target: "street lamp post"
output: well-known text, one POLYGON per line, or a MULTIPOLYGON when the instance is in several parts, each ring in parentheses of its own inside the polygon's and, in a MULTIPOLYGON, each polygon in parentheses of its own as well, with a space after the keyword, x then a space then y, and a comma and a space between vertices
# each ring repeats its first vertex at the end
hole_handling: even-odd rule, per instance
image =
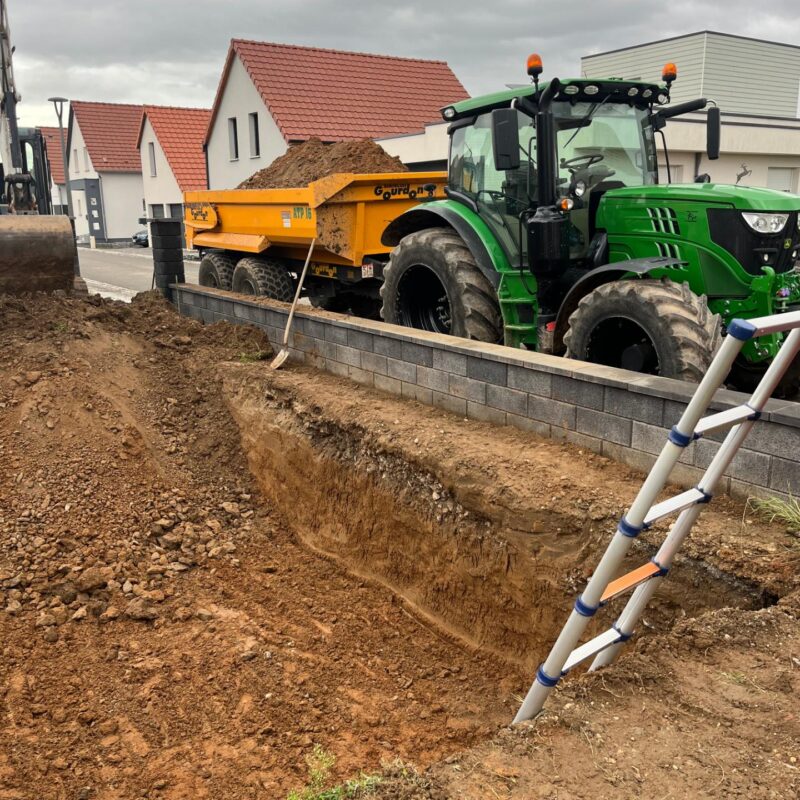
POLYGON ((68 216, 74 220, 72 197, 68 169, 68 164, 65 137, 64 139, 63 119, 62 119, 64 103, 68 102, 67 98, 59 97, 52 97, 47 100, 54 104, 55 109, 59 124, 60 143, 61 147, 65 180, 65 186, 67 198, 68 216))

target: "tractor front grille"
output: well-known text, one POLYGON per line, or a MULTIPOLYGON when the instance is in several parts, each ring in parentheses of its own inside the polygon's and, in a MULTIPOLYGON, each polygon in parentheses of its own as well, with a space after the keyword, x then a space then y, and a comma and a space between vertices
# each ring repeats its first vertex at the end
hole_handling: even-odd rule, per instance
POLYGON ((780 234, 759 234, 752 230, 743 219, 740 211, 733 209, 708 209, 708 220, 711 239, 732 254, 749 274, 760 275, 763 267, 768 266, 780 274, 794 270, 796 256, 792 255, 800 249, 800 232, 798 228, 798 212, 791 212, 786 226, 780 234))
POLYGON ((647 212, 655 232, 680 235, 680 228, 675 210, 667 207, 647 207, 647 212))

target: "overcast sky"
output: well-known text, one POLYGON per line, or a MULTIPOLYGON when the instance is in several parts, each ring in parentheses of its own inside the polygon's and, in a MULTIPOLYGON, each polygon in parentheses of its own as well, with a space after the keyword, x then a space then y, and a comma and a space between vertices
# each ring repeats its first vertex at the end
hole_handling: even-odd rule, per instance
MULTIPOLYGON (((76 99, 211 107, 230 38, 235 37, 394 55, 447 60, 470 94, 478 94, 525 81, 524 62, 530 51, 542 54, 546 76, 578 75, 580 56, 704 29, 708 29, 791 43, 800 42, 800 2, 794 0, 506 0, 7 0, 15 55, 16 82, 24 100, 18 110, 21 125, 54 125, 55 115, 45 99, 54 94, 76 99)), ((744 73, 731 79, 748 80, 744 73)))

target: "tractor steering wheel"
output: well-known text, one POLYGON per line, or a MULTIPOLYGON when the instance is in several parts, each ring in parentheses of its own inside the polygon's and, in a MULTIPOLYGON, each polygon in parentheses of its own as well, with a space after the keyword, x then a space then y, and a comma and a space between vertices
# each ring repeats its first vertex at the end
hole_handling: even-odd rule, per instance
POLYGON ((597 153, 590 153, 592 154, 581 155, 568 159, 561 159, 560 166, 568 169, 571 174, 581 170, 585 170, 604 159, 604 155, 597 153))

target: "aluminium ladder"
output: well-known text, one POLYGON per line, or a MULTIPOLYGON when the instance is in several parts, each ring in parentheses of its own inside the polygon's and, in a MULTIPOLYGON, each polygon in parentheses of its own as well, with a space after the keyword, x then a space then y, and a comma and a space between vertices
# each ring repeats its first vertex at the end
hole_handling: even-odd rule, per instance
POLYGON ((550 693, 563 675, 585 660, 594 658, 589 671, 611 664, 624 644, 633 634, 635 624, 670 568, 675 555, 704 507, 712 498, 716 485, 745 439, 783 375, 800 352, 800 310, 748 320, 734 319, 728 327, 727 335, 679 421, 669 432, 668 439, 627 513, 622 517, 607 549, 584 591, 577 599, 573 610, 544 663, 537 670, 536 677, 515 718, 514 723, 530 719, 539 713, 550 693), (740 406, 703 417, 745 342, 764 335, 790 331, 781 348, 748 401, 740 406), (705 434, 722 428, 731 428, 696 487, 659 503, 655 503, 685 447, 705 434), (635 538, 655 522, 674 514, 678 516, 654 558, 648 563, 614 580, 635 538), (579 646, 579 641, 592 616, 606 601, 635 587, 634 592, 620 615, 610 629, 579 646))

